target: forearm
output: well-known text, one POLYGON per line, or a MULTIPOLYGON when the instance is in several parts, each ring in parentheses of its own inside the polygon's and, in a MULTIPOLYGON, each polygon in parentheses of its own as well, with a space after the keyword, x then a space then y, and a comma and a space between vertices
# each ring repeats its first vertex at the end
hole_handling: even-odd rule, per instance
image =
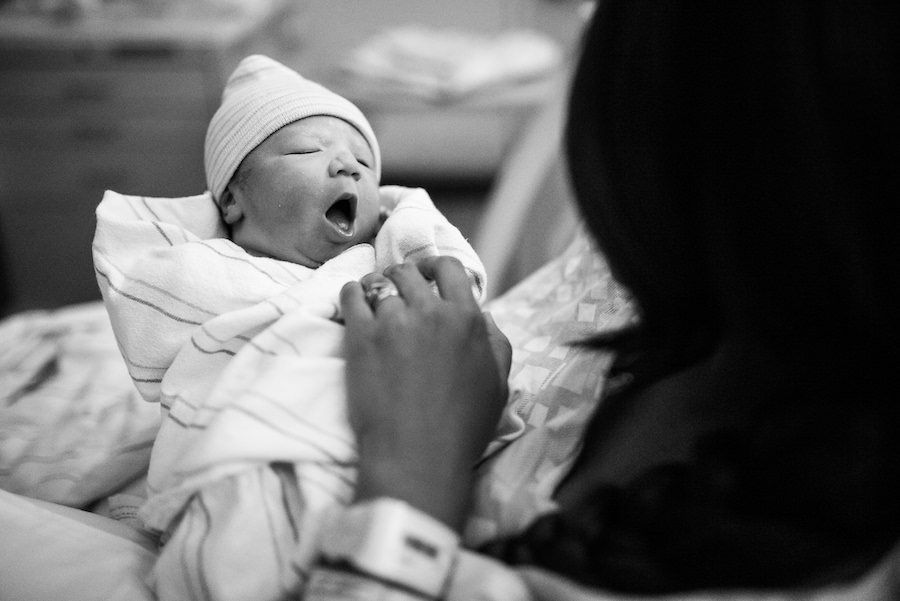
MULTIPOLYGON (((323 572, 349 570, 351 579, 361 575, 431 599, 446 595, 459 554, 459 540, 472 491, 474 466, 490 441, 506 399, 507 387, 500 367, 509 363, 494 356, 498 346, 492 339, 490 328, 471 292, 470 281, 460 262, 446 257, 432 257, 415 263, 407 262, 345 286, 340 297, 346 325, 345 345, 348 416, 356 437, 359 458, 355 502, 329 523, 331 535, 323 537, 323 572), (400 294, 370 305, 363 287, 379 282, 390 278, 400 294)), ((329 591, 341 591, 324 580, 314 599, 331 599, 329 591)))

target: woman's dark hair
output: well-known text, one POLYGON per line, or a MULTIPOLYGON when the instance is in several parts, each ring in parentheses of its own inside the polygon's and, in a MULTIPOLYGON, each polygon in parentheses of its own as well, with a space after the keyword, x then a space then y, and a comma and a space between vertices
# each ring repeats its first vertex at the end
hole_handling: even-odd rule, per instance
POLYGON ((566 140, 573 185, 586 219, 619 279, 633 291, 641 308, 643 326, 656 345, 682 344, 699 330, 714 339, 726 328, 748 328, 768 343, 806 345, 812 343, 863 353, 897 347, 897 246, 893 215, 898 194, 900 130, 900 52, 898 10, 892 3, 802 2, 712 3, 637 1, 601 3, 587 38, 572 90, 566 140))
POLYGON ((586 221, 618 279, 632 291, 641 317, 634 328, 598 337, 595 343, 619 352, 614 370, 630 372, 633 384, 603 400, 585 436, 599 436, 636 391, 710 356, 727 341, 738 340, 760 351, 751 369, 713 372, 712 384, 694 391, 736 411, 743 421, 696 439, 694 460, 648 469, 623 487, 599 486, 592 502, 541 518, 521 537, 496 543, 491 550, 511 561, 537 563, 597 586, 649 592, 732 586, 793 586, 856 576, 900 536, 900 516, 892 492, 900 482, 900 419, 893 365, 900 359, 900 265, 894 212, 900 193, 900 10, 893 2, 727 2, 602 0, 587 32, 572 88, 566 134, 570 179, 586 221))

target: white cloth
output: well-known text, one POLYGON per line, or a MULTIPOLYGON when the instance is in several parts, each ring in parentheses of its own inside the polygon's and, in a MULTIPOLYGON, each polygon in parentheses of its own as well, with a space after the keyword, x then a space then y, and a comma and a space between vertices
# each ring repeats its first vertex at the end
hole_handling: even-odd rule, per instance
POLYGON ((326 506, 349 501, 355 477, 356 448, 345 414, 341 324, 338 320, 338 292, 346 282, 405 259, 439 254, 456 256, 474 276, 476 293, 482 294, 485 279, 481 263, 461 234, 436 209, 424 190, 385 186, 381 197, 391 212, 374 243, 354 246, 315 270, 273 259, 254 257, 228 240, 210 194, 178 199, 136 197, 107 192, 99 206, 93 252, 98 281, 129 373, 145 400, 162 403, 163 417, 152 455, 148 479, 149 497, 140 514, 146 525, 168 539, 155 568, 159 598, 267 599, 297 588, 312 557, 316 518, 326 506))
POLYGON ((398 94, 435 102, 453 100, 504 86, 513 86, 545 77, 557 71, 563 60, 563 51, 559 44, 545 34, 527 29, 503 31, 487 35, 465 31, 408 24, 378 32, 354 49, 340 65, 348 77, 347 83, 362 99, 374 94, 398 94))
POLYGON ((0 489, 74 507, 84 507, 108 495, 146 472, 151 446, 159 425, 159 412, 142 400, 135 390, 122 362, 105 309, 99 301, 53 309, 17 313, 0 321, 0 489))
POLYGON ((0 489, 0 601, 156 601, 147 581, 156 556, 152 543, 130 528, 112 520, 73 508, 28 498, 0 489))

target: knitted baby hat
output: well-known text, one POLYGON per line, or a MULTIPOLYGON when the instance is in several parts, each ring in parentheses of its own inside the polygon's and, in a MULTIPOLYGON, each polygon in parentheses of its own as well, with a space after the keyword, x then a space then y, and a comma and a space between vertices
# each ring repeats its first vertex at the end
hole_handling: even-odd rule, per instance
POLYGON ((337 117, 346 121, 358 129, 368 143, 374 155, 373 171, 380 180, 381 162, 380 150, 372 128, 363 113, 350 101, 318 84, 302 77, 299 73, 268 57, 260 55, 252 55, 243 59, 227 81, 220 106, 210 121, 205 140, 204 161, 208 188, 217 203, 242 160, 270 135, 284 126, 306 117, 323 115, 337 117))

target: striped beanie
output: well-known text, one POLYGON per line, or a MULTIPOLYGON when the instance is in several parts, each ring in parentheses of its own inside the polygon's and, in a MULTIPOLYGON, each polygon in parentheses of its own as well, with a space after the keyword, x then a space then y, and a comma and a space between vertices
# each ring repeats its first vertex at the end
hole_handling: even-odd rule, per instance
POLYGON ((220 106, 210 121, 205 139, 204 162, 208 189, 217 203, 242 160, 270 135, 284 126, 306 117, 323 115, 337 117, 346 121, 358 129, 368 143, 374 155, 374 173, 380 180, 381 164, 380 150, 371 126, 361 111, 350 101, 318 84, 304 78, 297 72, 266 56, 252 55, 243 59, 227 81, 220 106))

